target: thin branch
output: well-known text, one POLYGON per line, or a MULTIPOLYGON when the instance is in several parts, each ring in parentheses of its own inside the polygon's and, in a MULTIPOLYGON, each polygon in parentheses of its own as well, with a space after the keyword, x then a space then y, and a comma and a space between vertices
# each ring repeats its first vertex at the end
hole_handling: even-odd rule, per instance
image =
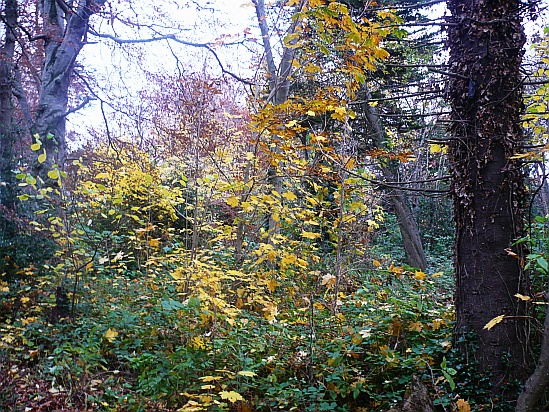
POLYGON ((222 72, 247 85, 255 85, 254 83, 239 76, 226 69, 219 58, 219 57, 212 47, 212 43, 201 43, 191 42, 177 38, 175 34, 171 34, 148 38, 142 39, 122 39, 109 34, 99 33, 97 31, 90 29, 90 33, 94 36, 111 40, 118 44, 127 44, 150 43, 165 40, 170 40, 183 45, 206 49, 213 54, 222 72))
POLYGON ((379 7, 368 9, 370 11, 375 11, 391 9, 402 10, 419 9, 446 2, 446 0, 433 0, 422 4, 410 5, 404 5, 400 6, 398 5, 394 5, 379 7))
POLYGON ((84 107, 91 101, 95 100, 97 99, 89 96, 86 96, 82 102, 80 104, 73 108, 67 111, 64 115, 64 117, 68 117, 67 116, 80 110, 84 107))
POLYGON ((451 77, 458 78, 464 80, 470 80, 470 78, 466 76, 456 73, 448 72, 432 68, 428 68, 429 71, 432 72, 445 75, 451 77))

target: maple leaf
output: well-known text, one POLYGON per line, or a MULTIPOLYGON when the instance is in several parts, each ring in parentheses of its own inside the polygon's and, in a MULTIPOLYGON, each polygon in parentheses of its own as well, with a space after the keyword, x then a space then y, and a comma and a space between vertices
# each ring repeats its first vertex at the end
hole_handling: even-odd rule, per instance
POLYGON ((227 199, 226 198, 226 202, 229 206, 234 207, 238 206, 239 202, 239 200, 236 196, 232 196, 227 199))
POLYGON ((423 281, 427 275, 422 271, 416 271, 414 275, 414 278, 418 280, 423 281))
POLYGON ((471 408, 469 404, 466 400, 460 399, 458 399, 457 403, 458 411, 461 412, 471 412, 471 408))
POLYGON ((222 397, 220 398, 228 400, 232 403, 236 402, 237 401, 243 401, 244 399, 238 392, 232 391, 222 391, 218 394, 222 397))
POLYGON ((118 332, 110 328, 108 328, 106 332, 104 334, 105 339, 109 341, 109 342, 113 342, 116 338, 118 336, 118 332))

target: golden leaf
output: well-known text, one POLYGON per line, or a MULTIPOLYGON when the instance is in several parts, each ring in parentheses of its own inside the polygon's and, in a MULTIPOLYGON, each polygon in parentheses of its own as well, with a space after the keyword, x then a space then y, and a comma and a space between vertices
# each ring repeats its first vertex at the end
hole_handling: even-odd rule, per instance
POLYGON ((234 391, 222 391, 218 394, 222 397, 220 398, 228 400, 232 403, 236 402, 237 401, 243 401, 244 399, 240 394, 234 391))
POLYGON ((363 338, 361 334, 358 333, 353 335, 351 340, 353 344, 358 345, 362 343, 363 338))
POLYGON ((234 207, 238 206, 239 202, 239 200, 236 196, 232 196, 227 199, 226 198, 226 202, 229 206, 234 207))
POLYGON ((41 164, 45 162, 46 161, 46 157, 47 157, 45 152, 41 154, 38 157, 38 162, 41 164))
POLYGON ((320 233, 308 232, 302 232, 301 236, 305 238, 312 239, 318 238, 322 235, 320 233))
POLYGON ((521 300, 526 301, 530 301, 532 298, 528 296, 522 295, 517 293, 517 294, 513 295, 516 297, 520 299, 521 300))
POLYGON ((253 377, 257 375, 257 374, 251 371, 241 371, 236 374, 239 375, 249 377, 253 377))
POLYGON ((485 325, 483 329, 491 330, 494 326, 501 322, 505 317, 505 315, 499 315, 491 320, 485 325))
POLYGON ((113 342, 118 335, 118 332, 110 328, 108 328, 104 335, 105 339, 109 341, 109 342, 113 342))
POLYGON ((414 278, 418 280, 423 281, 427 275, 422 271, 416 271, 414 275, 414 278))
POLYGON ((297 199, 297 196, 293 193, 289 191, 286 192, 281 195, 288 200, 291 201, 297 199))
POLYGON ((271 279, 268 281, 267 282, 267 287, 268 289, 271 293, 274 292, 275 289, 277 285, 277 282, 275 280, 271 279))
POLYGON ((468 401, 462 399, 458 399, 457 403, 458 411, 461 412, 471 412, 471 408, 468 402, 468 401))

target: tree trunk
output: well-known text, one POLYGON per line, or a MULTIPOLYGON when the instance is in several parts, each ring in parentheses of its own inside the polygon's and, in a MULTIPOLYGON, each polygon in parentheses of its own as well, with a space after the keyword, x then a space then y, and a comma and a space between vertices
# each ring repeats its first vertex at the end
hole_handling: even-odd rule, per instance
POLYGON ((517 293, 527 294, 528 280, 524 274, 519 259, 505 251, 511 247, 520 258, 525 251, 512 243, 524 233, 523 213, 526 196, 523 173, 519 161, 511 159, 523 142, 523 134, 519 123, 522 106, 522 94, 520 68, 525 38, 519 15, 520 0, 448 0, 448 7, 452 15, 448 32, 450 51, 450 78, 447 91, 452 113, 451 140, 449 151, 453 179, 452 188, 456 229, 455 260, 456 284, 455 304, 456 308, 456 342, 462 342, 471 331, 479 339, 475 357, 482 372, 492 372, 493 393, 497 393, 502 384, 512 377, 522 379, 528 374, 530 362, 525 306, 513 295, 517 293), (498 315, 505 315, 506 319, 489 330, 483 327, 498 315))
MULTIPOLYGON (((541 410, 539 403, 542 398, 548 394, 549 384, 549 306, 547 306, 544 323, 543 340, 540 355, 537 366, 534 372, 527 381, 523 390, 518 399, 517 403, 516 412, 535 412, 541 410)), ((546 303, 549 304, 549 289, 545 296, 546 303)))
MULTIPOLYGON (((428 267, 417 223, 403 191, 398 189, 390 189, 389 196, 394 208, 402 238, 406 255, 407 263, 411 266, 424 270, 428 267)), ((385 134, 376 109, 367 103, 362 105, 362 109, 369 125, 373 131, 373 137, 374 145, 380 148, 385 137, 385 134)), ((384 178, 388 182, 395 182, 395 176, 389 165, 380 164, 380 169, 384 178)), ((370 96, 369 92, 365 91, 366 96, 365 101, 369 100, 370 96)))
POLYGON ((14 257, 16 229, 14 218, 16 203, 17 185, 13 171, 15 170, 14 153, 13 148, 17 138, 13 116, 14 107, 12 98, 13 70, 13 59, 16 41, 15 31, 17 26, 18 12, 16 0, 6 0, 5 7, 5 41, 3 46, 0 50, 0 273, 6 272, 10 277, 14 257))
MULTIPOLYGON (((289 80, 292 70, 292 64, 294 56, 294 49, 290 48, 284 47, 280 64, 277 70, 274 60, 270 39, 270 34, 266 17, 265 4, 264 0, 252 0, 255 6, 257 19, 262 36, 268 75, 269 79, 269 98, 266 100, 276 106, 285 103, 289 95, 290 80, 289 80)), ((271 165, 268 171, 268 181, 276 192, 282 194, 283 179, 279 172, 279 166, 271 165)), ((269 232, 274 235, 280 231, 280 226, 278 221, 274 219, 272 213, 269 217, 269 232)), ((295 29, 295 22, 290 28, 289 33, 292 33, 295 29)), ((273 140, 278 137, 272 136, 273 140)))
POLYGON ((38 167, 39 175, 44 179, 46 174, 54 163, 62 167, 66 153, 66 120, 68 101, 68 94, 75 62, 78 55, 84 44, 90 16, 98 9, 99 5, 104 3, 104 0, 80 0, 71 8, 61 6, 66 3, 53 0, 41 0, 41 11, 43 18, 43 30, 47 35, 44 46, 45 52, 45 62, 42 70, 38 109, 36 115, 33 133, 38 134, 46 151, 48 159, 44 164, 38 167))

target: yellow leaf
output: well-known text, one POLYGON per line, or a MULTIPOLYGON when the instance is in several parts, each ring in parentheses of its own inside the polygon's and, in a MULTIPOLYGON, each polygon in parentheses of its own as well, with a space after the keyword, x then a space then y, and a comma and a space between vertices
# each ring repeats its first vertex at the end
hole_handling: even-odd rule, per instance
POLYGON ((177 268, 174 272, 170 273, 170 276, 175 280, 179 280, 183 278, 183 272, 182 268, 177 268))
POLYGON ((457 403, 458 411, 461 412, 471 412, 471 408, 468 402, 468 401, 462 399, 458 399, 457 403))
POLYGON ((97 179, 108 179, 110 174, 102 172, 104 173, 99 173, 94 177, 97 179))
POLYGON ((522 295, 517 293, 517 294, 513 295, 516 297, 520 299, 521 300, 526 301, 530 301, 532 298, 528 296, 522 295))
POLYGON ((357 345, 361 344, 363 339, 361 334, 358 333, 353 335, 351 340, 353 344, 357 345))
POLYGON ((58 179, 60 177, 59 170, 55 169, 54 170, 50 170, 47 174, 49 178, 54 179, 58 179))
POLYGON ((38 157, 38 162, 41 164, 45 162, 46 158, 47 157, 45 152, 41 154, 38 157))
POLYGON ((286 192, 281 195, 288 200, 291 201, 297 199, 297 196, 293 193, 289 191, 286 192))
POLYGON ((21 299, 21 303, 26 303, 31 299, 27 297, 26 297, 22 297, 21 299))
POLYGON ((249 377, 253 377, 257 375, 257 374, 251 371, 241 371, 237 373, 239 375, 249 377))
POLYGON ((505 317, 505 315, 499 315, 491 320, 485 325, 483 329, 491 330, 494 326, 501 322, 505 317))
POLYGON ((118 332, 110 328, 107 330, 104 335, 105 339, 109 341, 109 342, 113 342, 118 335, 118 332))
POLYGON ((226 202, 229 206, 234 207, 238 206, 239 202, 239 200, 236 196, 232 196, 227 199, 226 198, 226 202))
POLYGON ((430 153, 432 153, 433 154, 442 152, 442 146, 438 144, 434 144, 430 145, 430 153))
POLYGON ((408 330, 413 331, 421 332, 423 327, 421 323, 422 322, 411 322, 408 326, 408 330))
POLYGON ((209 382, 221 379, 223 378, 220 376, 206 376, 204 377, 198 378, 204 382, 209 382))
POLYGON ((380 267, 381 265, 381 263, 377 260, 373 260, 373 262, 372 262, 375 267, 380 267))
POLYGON ((423 281, 427 275, 422 271, 416 271, 414 275, 414 278, 418 280, 423 281))
POLYGON ((297 122, 296 120, 292 120, 284 125, 288 128, 290 128, 296 126, 297 122))
POLYGON ((316 115, 314 111, 310 110, 308 112, 307 110, 307 115, 310 116, 314 116, 316 115))
POLYGON ((267 287, 268 289, 271 293, 274 292, 275 289, 277 285, 277 282, 275 280, 271 279, 268 281, 267 282, 267 287))
POLYGON ((302 232, 301 236, 305 238, 312 239, 318 238, 322 235, 320 233, 308 232, 302 232))
POLYGON ((31 149, 32 151, 36 151, 40 150, 41 146, 41 144, 37 143, 31 145, 31 149))
POLYGON ((318 7, 324 5, 324 0, 309 0, 309 6, 312 8, 318 7))
POLYGON ((244 399, 240 394, 234 391, 222 391, 218 393, 221 397, 221 399, 225 399, 231 401, 229 402, 233 403, 237 401, 243 401, 244 399))
POLYGON ((265 318, 269 321, 274 320, 278 313, 277 305, 273 303, 267 303, 263 309, 264 314, 265 318))
POLYGON ((247 152, 246 155, 246 160, 250 161, 254 159, 255 156, 254 155, 252 152, 247 152))

